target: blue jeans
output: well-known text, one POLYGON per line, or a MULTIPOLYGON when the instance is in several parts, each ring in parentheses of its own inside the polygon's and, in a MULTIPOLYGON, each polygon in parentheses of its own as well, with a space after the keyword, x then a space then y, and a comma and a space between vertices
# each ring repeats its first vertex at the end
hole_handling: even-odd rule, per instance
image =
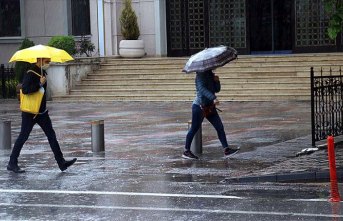
MULTIPOLYGON (((194 137, 196 133, 199 129, 200 128, 204 118, 202 110, 200 106, 193 103, 192 108, 192 123, 191 128, 190 128, 186 137, 186 141, 185 148, 186 150, 190 150, 191 144, 194 137)), ((224 148, 228 147, 226 136, 222 122, 217 110, 215 110, 214 114, 210 115, 207 119, 214 127, 217 131, 218 137, 223 147, 224 148)))
POLYGON ((36 122, 43 130, 48 139, 51 148, 55 158, 58 164, 62 163, 64 160, 58 141, 57 141, 55 132, 52 126, 51 120, 47 110, 44 114, 40 114, 36 116, 32 114, 22 112, 22 117, 21 130, 19 135, 14 145, 10 158, 9 164, 14 165, 18 164, 18 158, 20 154, 22 148, 24 144, 27 140, 36 122))

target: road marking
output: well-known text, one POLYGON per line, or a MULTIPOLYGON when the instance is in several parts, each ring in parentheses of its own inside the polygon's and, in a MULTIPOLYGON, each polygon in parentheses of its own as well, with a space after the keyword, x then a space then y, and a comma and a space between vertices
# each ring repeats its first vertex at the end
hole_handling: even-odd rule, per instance
POLYGON ((330 200, 328 199, 318 198, 320 199, 290 199, 286 201, 290 201, 305 202, 327 202, 330 200))
POLYGON ((18 189, 0 189, 0 193, 39 193, 60 194, 76 194, 83 195, 81 194, 88 195, 113 195, 134 196, 141 196, 162 197, 169 197, 190 198, 204 198, 225 199, 245 199, 242 197, 233 196, 221 195, 211 195, 189 194, 180 194, 158 193, 150 193, 128 192, 122 192, 100 191, 82 191, 60 190, 40 190, 18 189))
MULTIPOLYGON (((112 195, 135 196, 140 196, 163 197, 168 197, 191 198, 203 198, 226 199, 246 199, 245 197, 241 197, 226 195, 211 195, 189 194, 180 194, 158 193, 150 193, 128 192, 122 192, 100 191, 83 191, 61 190, 47 190, 13 189, 0 189, 0 193, 41 193, 60 194, 64 194, 83 195, 81 194, 90 195, 112 195)), ((286 199, 286 201, 311 202, 326 202, 329 200, 327 199, 320 198, 321 199, 286 199)))
POLYGON ((150 207, 134 207, 112 206, 100 206, 78 205, 74 205, 42 204, 30 204, 8 203, 0 203, 0 206, 7 206, 11 207, 15 206, 20 207, 38 207, 43 208, 41 207, 52 208, 64 208, 71 209, 69 208, 78 209, 98 209, 121 210, 127 210, 150 211, 157 211, 180 212, 188 212, 186 213, 193 212, 203 213, 234 214, 253 215, 257 215, 280 216, 291 216, 310 217, 314 217, 337 218, 343 218, 343 215, 327 214, 318 214, 300 213, 282 212, 260 211, 256 211, 226 210, 222 210, 200 209, 193 209, 189 208, 185 209, 181 208, 172 208, 150 207))

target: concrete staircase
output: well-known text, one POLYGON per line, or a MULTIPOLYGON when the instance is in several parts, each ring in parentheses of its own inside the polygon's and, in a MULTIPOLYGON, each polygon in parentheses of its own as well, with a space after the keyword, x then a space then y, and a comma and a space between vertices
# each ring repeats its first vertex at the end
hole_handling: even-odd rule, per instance
MULTIPOLYGON (((192 101, 195 95, 194 73, 186 74, 181 71, 188 58, 150 58, 136 59, 106 58, 98 70, 90 74, 70 91, 70 95, 57 97, 52 98, 56 101, 156 101, 192 101)), ((253 56, 248 55, 244 56, 239 56, 239 59, 217 69, 216 72, 221 79, 222 89, 217 98, 222 101, 246 101, 301 100, 310 100, 310 67, 314 67, 315 71, 319 73, 321 66, 324 70, 328 70, 331 66, 336 71, 343 62, 343 54, 339 53, 330 53, 326 54, 303 54, 281 55, 253 56)))

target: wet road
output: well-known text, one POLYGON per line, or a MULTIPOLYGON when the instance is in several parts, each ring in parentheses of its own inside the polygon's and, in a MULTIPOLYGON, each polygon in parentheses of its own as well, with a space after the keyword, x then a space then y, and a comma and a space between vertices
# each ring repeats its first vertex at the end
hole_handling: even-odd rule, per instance
POLYGON ((275 184, 223 185, 213 182, 201 182, 186 176, 170 175, 166 176, 157 174, 119 174, 112 170, 94 173, 94 171, 80 172, 76 167, 65 173, 59 173, 54 169, 50 169, 18 175, 9 174, 3 175, 2 179, 6 178, 6 184, 1 183, 0 194, 1 199, 0 208, 0 219, 13 220, 145 220, 341 220, 343 216, 340 208, 341 204, 332 204, 327 202, 328 192, 328 185, 322 184, 275 184))
MULTIPOLYGON (((332 204, 327 201, 329 194, 329 183, 303 184, 273 183, 233 184, 222 182, 225 178, 250 173, 270 165, 273 161, 250 160, 237 154, 235 158, 228 160, 223 159, 222 151, 214 130, 208 123, 204 124, 203 131, 204 152, 199 161, 184 160, 180 158, 187 129, 187 122, 190 117, 190 103, 119 103, 76 103, 72 104, 54 103, 48 104, 53 124, 65 158, 78 157, 77 164, 62 174, 57 168, 45 137, 40 128, 35 127, 28 141, 24 147, 20 159, 20 165, 28 171, 24 174, 9 173, 5 168, 10 151, 0 149, 0 220, 195 220, 341 220, 343 215, 339 204, 332 204), (90 122, 95 119, 105 119, 105 153, 91 153, 90 122)), ((252 154, 261 147, 291 139, 309 135, 309 103, 234 103, 222 103, 221 109, 226 110, 221 114, 230 143, 241 145, 241 153, 252 154)), ((1 105, 0 115, 1 119, 12 120, 13 143, 18 134, 20 119, 16 104, 9 102, 1 105)))

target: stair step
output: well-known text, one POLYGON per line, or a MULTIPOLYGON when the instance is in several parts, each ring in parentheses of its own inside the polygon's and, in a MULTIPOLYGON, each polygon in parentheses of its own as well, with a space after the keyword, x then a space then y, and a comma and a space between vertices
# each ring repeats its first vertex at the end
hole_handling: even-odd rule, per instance
MULTIPOLYGON (((308 64, 299 64, 299 65, 292 63, 288 65, 272 65, 270 64, 266 65, 262 64, 258 64, 242 65, 242 66, 230 64, 224 66, 216 69, 214 73, 223 73, 244 72, 288 72, 299 71, 310 72, 311 67, 313 67, 315 71, 319 71, 322 69, 329 72, 330 68, 335 71, 339 71, 342 67, 343 61, 338 63, 326 63, 318 64, 320 63, 308 64)), ((99 72, 105 73, 109 72, 110 73, 116 72, 123 73, 132 73, 130 74, 139 73, 144 73, 148 72, 155 73, 165 73, 163 72, 172 73, 179 73, 186 74, 182 70, 183 66, 171 66, 167 67, 155 66, 148 65, 144 66, 135 67, 135 64, 131 64, 131 67, 124 67, 126 66, 121 67, 109 66, 105 68, 103 67, 94 72, 96 73, 99 72)), ((193 72, 189 74, 194 74, 193 72)))
MULTIPOLYGON (((109 80, 119 80, 123 81, 134 80, 144 80, 148 82, 151 80, 159 80, 163 81, 167 80, 172 82, 174 80, 188 80, 194 82, 195 77, 193 76, 177 75, 152 75, 148 74, 146 75, 142 74, 138 75, 114 75, 100 74, 98 75, 89 75, 87 80, 91 81, 102 80, 100 79, 109 80)), ((248 75, 242 75, 234 74, 230 75, 226 74, 221 76, 220 77, 220 81, 223 82, 227 80, 239 80, 243 81, 247 80, 251 80, 253 79, 258 81, 268 79, 268 81, 276 81, 285 79, 288 80, 304 80, 309 79, 309 76, 279 75, 281 76, 269 75, 260 76, 248 75)))
MULTIPOLYGON (((179 96, 169 96, 171 95, 165 97, 160 95, 149 95, 145 96, 133 95, 118 95, 120 96, 104 95, 100 96, 96 95, 81 95, 83 96, 75 95, 69 95, 67 96, 52 97, 54 101, 77 101, 81 102, 86 101, 141 101, 157 101, 161 102, 170 101, 192 101, 194 98, 194 96, 187 96, 183 95, 179 96)), ((281 100, 288 101, 292 100, 301 101, 307 101, 309 96, 310 95, 279 94, 275 94, 270 96, 252 95, 247 96, 245 95, 232 95, 218 96, 219 100, 223 102, 228 101, 270 101, 281 100)))
MULTIPOLYGON (((342 54, 340 53, 304 53, 300 54, 280 55, 238 55, 238 59, 233 62, 242 63, 249 62, 247 63, 258 62, 256 63, 265 62, 285 62, 302 61, 302 62, 306 61, 310 62, 317 61, 343 61, 342 54)), ((159 63, 168 64, 174 64, 176 63, 181 64, 185 64, 190 57, 181 57, 179 58, 175 57, 171 58, 167 57, 147 57, 140 59, 127 59, 116 57, 117 58, 105 57, 106 64, 122 64, 124 65, 136 63, 153 64, 161 64, 159 63)))
MULTIPOLYGON (((138 90, 147 89, 157 89, 161 90, 166 89, 190 89, 194 90, 195 87, 193 82, 185 83, 164 83, 166 84, 158 83, 144 83, 140 84, 138 83, 134 84, 130 84, 118 82, 112 84, 93 83, 93 84, 77 84, 75 90, 95 90, 97 89, 102 90, 107 89, 105 90, 112 89, 140 89, 138 90)), ((284 89, 293 88, 291 89, 300 88, 304 88, 309 89, 311 85, 299 82, 293 83, 284 82, 286 83, 262 82, 253 82, 251 83, 227 83, 222 85, 222 89, 237 89, 241 88, 254 90, 260 88, 280 89, 284 89)))
MULTIPOLYGON (((168 82, 179 83, 186 82, 194 84, 194 79, 189 79, 180 77, 168 78, 155 78, 151 79, 145 78, 135 78, 133 77, 129 79, 127 78, 108 78, 104 77, 102 78, 91 78, 82 80, 82 83, 91 82, 106 82, 110 84, 118 83, 119 82, 124 82, 122 83, 129 82, 138 84, 147 83, 164 83, 168 82)), ((299 83, 301 82, 310 84, 310 78, 308 77, 280 77, 276 78, 266 77, 260 77, 256 78, 252 77, 247 77, 243 78, 239 77, 231 77, 227 76, 229 77, 221 77, 221 84, 223 85, 228 82, 229 83, 248 83, 253 82, 251 83, 263 82, 284 83, 284 82, 293 83, 299 83)))
MULTIPOLYGON (((70 94, 89 95, 93 95, 97 94, 100 96, 103 94, 117 96, 128 94, 139 95, 143 96, 152 95, 156 94, 162 96, 174 95, 195 94, 194 88, 187 89, 183 89, 179 88, 176 91, 175 88, 155 89, 148 88, 142 89, 133 88, 129 89, 121 88, 119 89, 90 89, 78 90, 74 89, 70 91, 70 94)), ((285 89, 275 88, 253 88, 248 90, 243 88, 237 88, 233 89, 222 89, 220 93, 223 96, 231 94, 232 95, 240 94, 241 95, 254 95, 269 96, 272 94, 284 94, 282 93, 289 94, 293 93, 306 94, 310 94, 309 88, 289 88, 285 89)))

